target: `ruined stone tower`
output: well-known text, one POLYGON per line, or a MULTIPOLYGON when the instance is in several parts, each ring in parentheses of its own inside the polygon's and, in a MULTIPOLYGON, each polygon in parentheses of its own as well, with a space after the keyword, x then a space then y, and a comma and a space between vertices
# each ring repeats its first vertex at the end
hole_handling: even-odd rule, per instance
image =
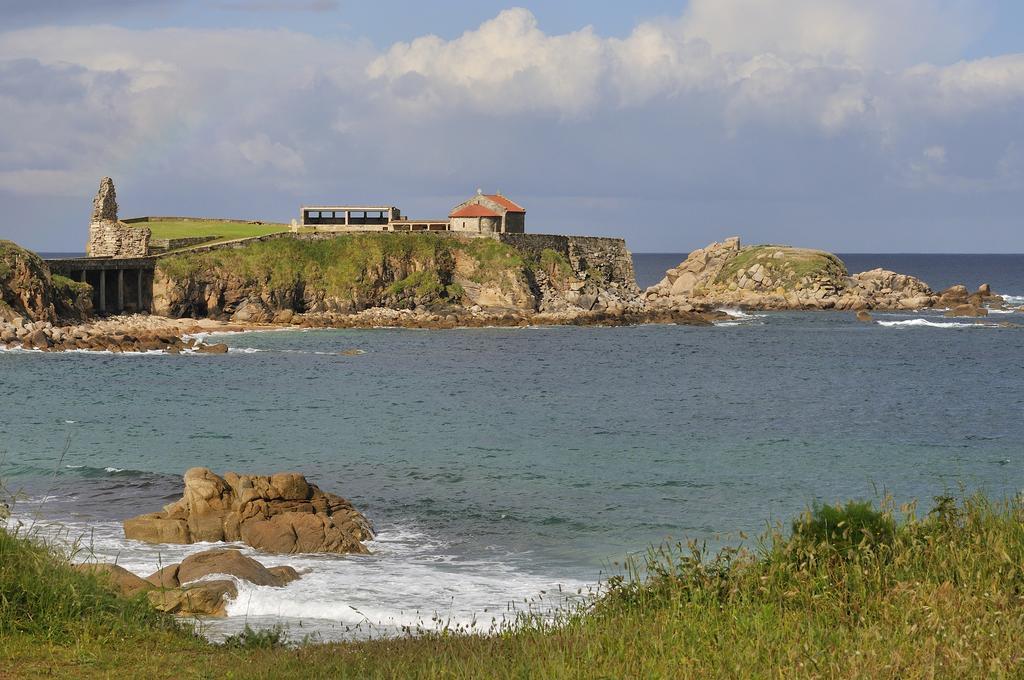
POLYGON ((98 193, 94 199, 91 223, 100 223, 106 221, 118 222, 118 206, 116 200, 116 191, 112 179, 108 176, 101 179, 98 193))
POLYGON ((149 242, 152 232, 146 227, 133 227, 119 221, 117 213, 116 191, 111 177, 103 177, 100 182, 99 190, 94 200, 86 252, 88 257, 109 257, 120 258, 143 257, 148 254, 149 242))

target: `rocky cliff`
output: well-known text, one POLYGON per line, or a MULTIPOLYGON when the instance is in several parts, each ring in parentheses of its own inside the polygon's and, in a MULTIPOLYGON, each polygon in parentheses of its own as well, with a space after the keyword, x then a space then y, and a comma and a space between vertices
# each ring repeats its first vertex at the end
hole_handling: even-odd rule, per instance
POLYGON ((537 242, 531 247, 494 240, 423 234, 354 234, 328 238, 294 235, 271 238, 246 245, 171 256, 159 261, 154 286, 154 312, 161 315, 225 318, 246 322, 280 320, 294 314, 351 314, 372 308, 447 310, 473 308, 520 313, 578 314, 587 312, 617 314, 642 305, 630 265, 627 272, 620 260, 629 256, 624 246, 591 247, 585 257, 567 241, 549 244, 537 242))
POLYGON ((86 318, 91 312, 91 287, 60 276, 53 276, 43 260, 37 255, 9 241, 0 240, 0 321, 12 321, 16 319, 38 322, 55 322, 59 319, 78 320, 86 318))
POLYGON ((739 305, 750 308, 767 309, 909 310, 933 306, 941 300, 921 279, 881 269, 850 275, 842 261, 833 254, 817 250, 770 245, 742 246, 737 236, 695 251, 681 264, 666 272, 666 277, 645 292, 646 301, 654 309, 696 304, 739 305))

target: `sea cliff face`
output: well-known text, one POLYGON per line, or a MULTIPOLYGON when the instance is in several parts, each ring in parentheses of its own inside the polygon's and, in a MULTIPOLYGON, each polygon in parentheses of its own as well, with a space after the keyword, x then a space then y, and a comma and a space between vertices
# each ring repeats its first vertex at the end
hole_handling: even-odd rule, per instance
POLYGON ((533 248, 492 240, 430 235, 358 234, 327 239, 279 238, 228 248, 170 256, 159 261, 154 286, 154 312, 161 315, 224 318, 245 322, 284 320, 294 314, 353 314, 372 308, 446 310, 472 308, 519 313, 623 313, 641 304, 631 265, 625 273, 620 262, 630 257, 622 241, 603 239, 602 248, 578 247, 570 241, 538 243, 533 248))
POLYGON ((45 263, 38 255, 9 241, 0 240, 0 321, 55 322, 59 320, 82 320, 91 313, 91 287, 87 284, 72 281, 66 278, 52 275, 45 263))

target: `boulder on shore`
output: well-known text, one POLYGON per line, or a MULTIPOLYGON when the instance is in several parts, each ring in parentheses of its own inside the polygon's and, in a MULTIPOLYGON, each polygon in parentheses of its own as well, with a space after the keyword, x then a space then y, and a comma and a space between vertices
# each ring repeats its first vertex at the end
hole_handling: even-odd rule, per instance
POLYGON ((126 597, 130 597, 140 592, 148 591, 154 588, 152 583, 115 564, 107 563, 82 563, 73 566, 76 571, 94 574, 106 582, 115 590, 126 597))
POLYGON ((266 567, 259 562, 242 554, 236 548, 209 550, 186 557, 180 564, 173 564, 159 570, 145 579, 139 579, 148 591, 147 597, 158 610, 179 615, 225 616, 227 600, 237 597, 237 588, 231 580, 200 581, 209 575, 227 575, 259 585, 280 587, 300 578, 300 574, 291 566, 266 567))
POLYGON ((115 564, 105 563, 84 563, 73 566, 78 571, 95 574, 115 591, 126 598, 144 592, 155 608, 165 612, 185 616, 197 615, 225 616, 227 601, 237 597, 237 587, 233 581, 224 579, 204 581, 200 580, 211 575, 226 575, 258 585, 280 587, 300 578, 299 572, 290 566, 266 567, 257 561, 244 555, 236 548, 209 550, 186 557, 181 563, 167 566, 144 579, 115 564))
POLYGON ((234 548, 225 548, 206 551, 188 556, 179 564, 174 564, 164 567, 146 578, 145 582, 157 588, 174 589, 212 574, 230 575, 257 585, 279 587, 301 577, 293 567, 285 566, 268 568, 234 548))
POLYGON ((125 537, 152 543, 242 542, 261 550, 274 553, 368 553, 362 542, 374 538, 371 523, 345 499, 322 491, 298 473, 282 473, 269 476, 241 475, 230 472, 221 477, 206 468, 191 468, 184 476, 185 488, 183 498, 160 511, 124 520, 125 537))
POLYGON ((226 616, 227 600, 236 598, 238 594, 236 585, 230 580, 215 580, 213 581, 201 581, 182 588, 163 590, 152 590, 147 593, 147 597, 156 609, 166 612, 183 616, 190 615, 203 615, 221 617, 226 616))

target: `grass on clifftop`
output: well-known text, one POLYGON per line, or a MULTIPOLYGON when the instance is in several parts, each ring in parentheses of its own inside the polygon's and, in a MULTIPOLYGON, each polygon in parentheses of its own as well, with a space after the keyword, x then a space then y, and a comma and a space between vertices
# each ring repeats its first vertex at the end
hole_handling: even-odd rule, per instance
POLYGON ((273 636, 259 636, 228 646, 209 645, 184 632, 169 631, 154 616, 130 603, 122 605, 98 592, 96 582, 71 577, 61 558, 8 535, 0 545, 0 657, 8 674, 23 678, 49 674, 61 677, 412 678, 594 678, 774 678, 781 677, 906 678, 1021 677, 1024 662, 1024 500, 995 503, 977 495, 959 502, 942 497, 923 518, 912 508, 874 507, 866 503, 818 507, 797 519, 788 531, 774 530, 751 552, 731 548, 709 557, 696 544, 650 551, 645 570, 610 580, 607 594, 589 607, 563 612, 556 625, 525 617, 516 629, 472 635, 454 631, 417 637, 339 644, 274 647, 273 636))
POLYGON ((289 225, 272 223, 256 224, 228 222, 212 220, 202 220, 200 221, 163 221, 132 223, 128 226, 139 227, 145 227, 151 230, 153 239, 173 239, 199 237, 217 238, 219 240, 230 240, 242 238, 256 237, 289 230, 289 225))
POLYGON ((729 261, 718 275, 716 282, 727 284, 732 281, 737 281, 739 270, 747 269, 759 263, 766 268, 774 280, 781 280, 784 287, 788 289, 795 287, 797 283, 807 276, 813 278, 822 277, 832 280, 843 277, 848 274, 844 263, 836 256, 825 251, 785 246, 758 245, 744 247, 736 257, 729 261), (775 257, 776 253, 781 253, 781 257, 775 257))

